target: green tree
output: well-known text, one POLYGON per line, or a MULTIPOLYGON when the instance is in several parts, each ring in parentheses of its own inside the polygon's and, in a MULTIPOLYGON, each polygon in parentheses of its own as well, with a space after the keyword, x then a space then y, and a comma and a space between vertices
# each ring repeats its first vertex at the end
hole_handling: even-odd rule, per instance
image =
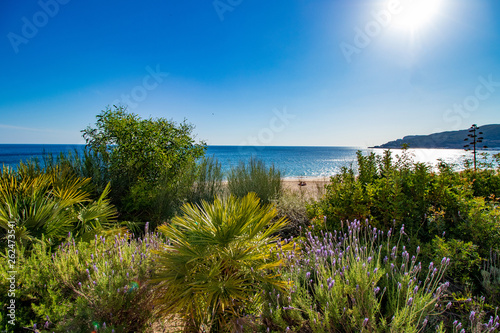
POLYGON ((260 201, 253 192, 240 199, 232 196, 221 199, 217 198, 213 204, 203 201, 199 207, 188 203, 182 207, 184 215, 174 217, 171 223, 158 228, 171 243, 158 253, 158 276, 152 281, 157 283, 157 310, 167 315, 179 314, 185 319, 186 325, 185 331, 199 332, 201 327, 210 327, 210 332, 235 331, 230 328, 240 318, 262 302, 262 284, 269 284, 281 290, 288 285, 279 278, 279 274, 275 270, 284 262, 272 254, 277 246, 286 252, 293 251, 290 243, 286 244, 279 241, 276 234, 287 223, 283 218, 273 222, 277 213, 275 208, 270 205, 261 206, 260 201))
POLYGON ((206 146, 203 142, 196 143, 192 135, 193 126, 185 121, 179 124, 163 118, 141 119, 138 115, 127 112, 126 107, 105 108, 98 116, 94 127, 89 126, 82 131, 88 149, 99 155, 104 164, 111 181, 112 187, 111 197, 125 218, 158 221, 167 217, 173 211, 158 205, 174 205, 182 194, 179 190, 193 185, 183 179, 184 170, 191 168, 197 158, 203 156, 206 146), (166 195, 165 193, 179 192, 177 196, 166 195), (168 203, 160 198, 169 198, 168 203))

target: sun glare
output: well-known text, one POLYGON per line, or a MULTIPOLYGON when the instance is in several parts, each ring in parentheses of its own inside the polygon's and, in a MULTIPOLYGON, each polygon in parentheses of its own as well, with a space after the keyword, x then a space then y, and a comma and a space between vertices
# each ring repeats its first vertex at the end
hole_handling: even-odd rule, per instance
POLYGON ((403 2, 402 13, 399 20, 398 25, 406 30, 415 31, 423 29, 427 26, 434 21, 441 8, 442 2, 441 0, 408 0, 403 2))

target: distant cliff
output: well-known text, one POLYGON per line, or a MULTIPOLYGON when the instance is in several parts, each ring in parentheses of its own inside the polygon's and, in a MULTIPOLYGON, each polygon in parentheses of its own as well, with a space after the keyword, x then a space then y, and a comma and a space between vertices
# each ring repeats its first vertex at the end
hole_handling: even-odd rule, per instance
MULTIPOLYGON (((417 135, 405 136, 404 138, 389 142, 372 148, 401 148, 403 144, 407 144, 411 148, 438 148, 459 149, 463 149, 463 145, 467 143, 463 141, 469 133, 467 128, 463 130, 444 132, 427 135, 417 135)), ((483 143, 481 143, 477 148, 485 146, 489 148, 500 149, 500 124, 494 124, 492 125, 488 125, 480 126, 479 131, 483 132, 482 137, 484 137, 483 143)))

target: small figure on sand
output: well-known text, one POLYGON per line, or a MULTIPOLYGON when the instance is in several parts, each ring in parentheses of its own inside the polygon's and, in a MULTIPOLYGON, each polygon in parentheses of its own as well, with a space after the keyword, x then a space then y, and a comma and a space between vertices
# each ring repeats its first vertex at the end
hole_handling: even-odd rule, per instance
POLYGON ((306 186, 307 185, 306 182, 302 181, 299 181, 298 185, 301 186, 306 186))

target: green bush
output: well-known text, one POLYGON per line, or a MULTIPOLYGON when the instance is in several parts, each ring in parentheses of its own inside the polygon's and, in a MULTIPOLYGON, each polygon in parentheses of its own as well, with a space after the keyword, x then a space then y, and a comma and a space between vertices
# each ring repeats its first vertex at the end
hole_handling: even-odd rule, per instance
POLYGON ((450 258, 451 263, 446 273, 445 278, 454 284, 457 284, 463 286, 472 286, 472 282, 478 277, 481 264, 481 257, 477 252, 478 246, 473 244, 472 242, 465 242, 455 239, 446 240, 436 236, 431 245, 434 255, 434 260, 438 260, 444 256, 450 258))
POLYGON ((459 172, 453 170, 454 166, 440 160, 435 171, 429 166, 414 162, 408 152, 404 150, 396 160, 392 158, 390 151, 386 151, 383 156, 369 155, 364 157, 359 151, 357 168, 344 168, 339 174, 332 177, 325 196, 317 202, 308 206, 308 212, 315 225, 322 229, 321 221, 326 221, 326 230, 338 230, 347 220, 356 218, 362 220, 368 219, 372 225, 380 229, 403 226, 410 237, 409 249, 414 249, 420 245, 425 251, 427 260, 444 256, 452 258, 452 266, 449 277, 452 281, 454 290, 470 290, 476 292, 483 290, 479 271, 480 263, 487 258, 491 249, 498 251, 500 247, 500 209, 496 192, 500 179, 500 175, 497 170, 489 169, 476 171, 466 170, 459 172), (446 241, 439 241, 443 235, 446 235, 446 241))
POLYGON ((243 197, 252 192, 256 193, 263 203, 269 203, 278 198, 282 193, 281 171, 272 166, 268 169, 263 161, 252 158, 247 162, 249 163, 240 162, 239 166, 232 168, 229 173, 228 178, 228 187, 230 194, 239 197, 243 197))
MULTIPOLYGON (((185 332, 199 332, 203 329, 212 332, 234 331, 240 325, 242 318, 258 308, 262 302, 261 289, 263 284, 269 284, 281 290, 287 284, 279 278, 275 270, 283 261, 271 257, 270 250, 276 246, 277 237, 273 235, 287 223, 283 219, 273 222, 276 212, 272 206, 261 206, 258 198, 252 193, 240 199, 233 197, 216 199, 212 204, 205 201, 199 206, 187 204, 182 207, 184 215, 173 218, 171 224, 159 226, 159 231, 169 239, 170 245, 157 252, 159 256, 158 273, 152 281, 157 283, 155 309, 165 316, 180 315, 185 321, 185 332)), ((282 245, 287 250, 290 246, 282 245)))
POLYGON ((169 205, 171 195, 175 199, 175 191, 179 184, 185 185, 188 181, 185 177, 186 171, 191 169, 196 160, 203 155, 206 147, 204 143, 196 143, 192 137, 193 126, 185 122, 178 124, 163 118, 153 119, 141 119, 138 115, 127 112, 126 108, 120 107, 114 107, 114 109, 108 108, 98 115, 95 127, 89 127, 82 131, 92 158, 97 157, 102 160, 97 165, 106 169, 102 172, 110 178, 112 189, 111 197, 118 208, 124 219, 146 221, 151 220, 155 224, 171 217, 173 210, 157 204, 164 202, 169 205))

